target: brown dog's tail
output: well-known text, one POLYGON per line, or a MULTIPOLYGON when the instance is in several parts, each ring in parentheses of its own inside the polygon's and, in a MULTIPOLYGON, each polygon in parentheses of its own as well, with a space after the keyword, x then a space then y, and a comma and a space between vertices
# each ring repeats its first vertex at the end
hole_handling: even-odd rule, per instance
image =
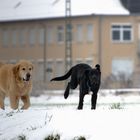
POLYGON ((69 78, 72 72, 72 67, 65 75, 58 77, 56 77, 50 80, 51 81, 60 81, 65 80, 69 78))

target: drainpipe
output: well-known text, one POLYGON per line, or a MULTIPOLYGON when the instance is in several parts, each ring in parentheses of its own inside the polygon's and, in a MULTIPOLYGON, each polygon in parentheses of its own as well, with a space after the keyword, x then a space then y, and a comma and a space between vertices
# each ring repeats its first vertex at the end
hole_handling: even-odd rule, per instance
POLYGON ((102 23, 103 19, 102 21, 103 17, 102 15, 99 15, 99 20, 98 33, 99 37, 98 35, 98 62, 102 67, 102 23))
POLYGON ((46 26, 44 24, 43 28, 44 26, 44 51, 43 49, 44 53, 44 56, 43 54, 44 58, 44 79, 43 79, 45 84, 46 80, 46 47, 47 47, 46 43, 47 45, 46 40, 46 26))

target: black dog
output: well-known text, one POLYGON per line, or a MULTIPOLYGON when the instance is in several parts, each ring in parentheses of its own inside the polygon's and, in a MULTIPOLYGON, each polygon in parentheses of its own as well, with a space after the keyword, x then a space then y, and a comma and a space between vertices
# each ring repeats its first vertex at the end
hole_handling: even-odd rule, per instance
POLYGON ((78 109, 82 109, 83 108, 83 104, 84 96, 90 92, 91 91, 93 93, 91 99, 91 109, 96 109, 96 105, 97 95, 100 85, 101 73, 100 69, 100 65, 98 64, 96 65, 94 69, 88 65, 86 64, 78 64, 74 66, 65 74, 66 75, 60 77, 56 77, 50 80, 53 81, 60 81, 65 80, 71 76, 71 79, 67 86, 64 95, 65 100, 68 97, 70 88, 73 89, 77 88, 78 84, 79 84, 80 91, 79 102, 78 109))

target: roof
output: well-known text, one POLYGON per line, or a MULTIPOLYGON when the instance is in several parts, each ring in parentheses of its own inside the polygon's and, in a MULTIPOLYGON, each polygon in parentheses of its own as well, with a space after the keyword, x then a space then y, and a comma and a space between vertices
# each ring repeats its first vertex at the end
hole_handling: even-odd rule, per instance
MULTIPOLYGON (((25 20, 32 19, 45 18, 49 18, 64 17, 65 15, 65 0, 0 0, 0 21, 5 21, 22 20, 27 19, 25 20)), ((119 0, 71 0, 71 10, 72 16, 87 15, 95 14, 96 15, 100 14, 123 15, 128 15, 129 13, 121 4, 119 0)))

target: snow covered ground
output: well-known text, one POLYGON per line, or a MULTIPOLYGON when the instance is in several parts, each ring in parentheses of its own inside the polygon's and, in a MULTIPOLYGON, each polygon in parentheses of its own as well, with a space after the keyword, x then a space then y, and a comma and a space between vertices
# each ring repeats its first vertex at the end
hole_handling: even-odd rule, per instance
POLYGON ((23 138, 29 140, 44 140, 47 136, 53 134, 53 135, 60 134, 60 140, 76 140, 80 136, 84 136, 88 140, 140 140, 140 97, 139 92, 134 92, 130 94, 120 95, 115 95, 113 91, 108 92, 102 91, 99 95, 97 106, 97 110, 90 110, 90 97, 88 94, 85 98, 85 105, 83 110, 77 110, 78 94, 74 94, 69 96, 67 100, 63 99, 63 95, 61 94, 58 96, 49 94, 43 95, 39 97, 31 97, 31 101, 32 105, 29 109, 24 111, 20 110, 14 110, 14 111, 10 109, 8 100, 6 100, 6 110, 0 110, 0 140, 17 140, 23 138), (118 105, 122 109, 111 109, 118 105))

